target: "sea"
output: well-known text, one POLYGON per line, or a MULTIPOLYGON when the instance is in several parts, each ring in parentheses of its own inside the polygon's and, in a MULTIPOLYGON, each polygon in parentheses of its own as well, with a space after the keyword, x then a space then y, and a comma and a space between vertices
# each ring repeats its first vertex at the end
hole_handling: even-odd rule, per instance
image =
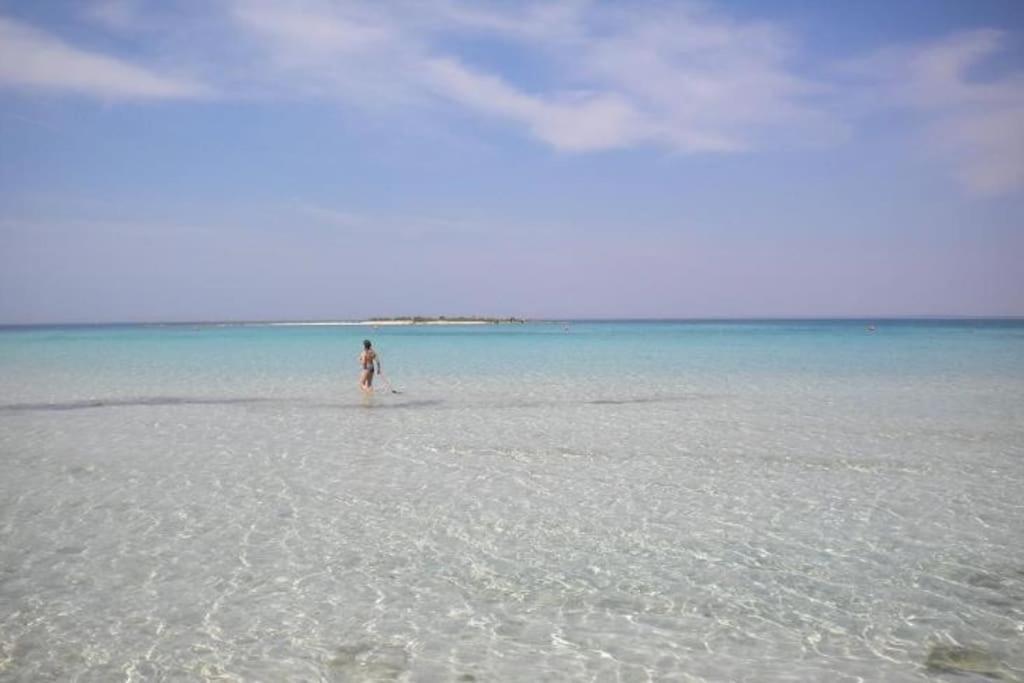
POLYGON ((1024 681, 1024 320, 590 321, 398 326, 233 324, 8 327, 0 330, 0 681, 1024 681), (385 370, 371 396, 360 392, 358 356, 364 338, 371 339, 385 370))

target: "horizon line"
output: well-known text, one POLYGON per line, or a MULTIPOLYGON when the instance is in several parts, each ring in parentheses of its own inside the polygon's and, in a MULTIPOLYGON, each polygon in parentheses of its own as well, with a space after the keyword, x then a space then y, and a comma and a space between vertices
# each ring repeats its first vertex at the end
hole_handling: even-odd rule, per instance
MULTIPOLYGON (((870 315, 858 314, 854 315, 765 315, 751 316, 615 317, 578 317, 476 316, 417 316, 434 320, 447 319, 453 324, 459 324, 459 318, 474 318, 506 324, 513 322, 535 323, 608 322, 728 322, 841 321, 909 321, 920 320, 943 321, 1009 321, 1024 320, 1024 314, 936 314, 870 315)), ((414 316, 396 316, 365 318, 269 319, 144 320, 16 322, 0 322, 0 329, 43 327, 161 326, 255 326, 279 324, 304 325, 321 325, 370 324, 375 321, 408 319, 414 316)))

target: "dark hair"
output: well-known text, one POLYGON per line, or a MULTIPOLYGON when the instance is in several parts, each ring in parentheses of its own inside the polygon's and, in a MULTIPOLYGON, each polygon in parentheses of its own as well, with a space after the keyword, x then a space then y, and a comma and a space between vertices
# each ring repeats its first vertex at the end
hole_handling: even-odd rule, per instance
POLYGON ((363 345, 365 349, 369 349, 371 348, 371 344, 370 340, 363 340, 363 345))

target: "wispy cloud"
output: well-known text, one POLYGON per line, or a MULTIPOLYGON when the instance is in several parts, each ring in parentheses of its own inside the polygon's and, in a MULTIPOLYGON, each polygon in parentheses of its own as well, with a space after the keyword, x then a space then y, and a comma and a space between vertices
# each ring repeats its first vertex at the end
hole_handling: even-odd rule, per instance
POLYGON ((56 37, 16 21, 0 17, 0 86, 78 93, 97 97, 119 99, 151 99, 190 98, 208 94, 209 88, 193 80, 164 75, 117 58, 75 47, 56 37))
POLYGON ((1024 71, 997 72, 987 78, 977 75, 1008 46, 1009 35, 999 30, 977 30, 956 34, 937 41, 910 47, 888 48, 846 65, 845 72, 861 78, 860 84, 876 108, 909 110, 922 118, 924 131, 921 141, 928 151, 949 163, 966 189, 979 195, 997 195, 1024 187, 1024 71))
MULTIPOLYGON (((828 88, 799 73, 793 63, 795 38, 780 26, 766 22, 741 22, 691 3, 649 5, 641 9, 576 2, 529 8, 516 17, 457 12, 452 14, 462 25, 503 35, 545 55, 550 68, 575 89, 545 93, 540 99, 551 104, 566 96, 616 102, 621 124, 608 132, 609 146, 619 146, 620 141, 651 143, 681 151, 734 151, 761 145, 766 130, 798 125, 803 129, 802 137, 834 137, 841 127, 826 114, 821 101, 828 88)), ((606 118, 605 111, 599 108, 594 118, 606 118)))
POLYGON ((204 82, 143 66, 122 55, 99 54, 14 20, 0 18, 0 85, 123 99, 191 98, 215 92, 229 97, 318 98, 399 118, 454 115, 492 121, 551 148, 567 152, 589 152, 645 146, 680 153, 733 153, 770 147, 841 141, 850 129, 871 127, 864 109, 845 106, 860 96, 870 112, 908 111, 924 148, 946 164, 969 192, 992 196, 1024 188, 1024 73, 1018 69, 981 78, 976 74, 999 56, 1013 36, 998 30, 969 31, 924 44, 890 47, 858 59, 838 70, 820 59, 812 70, 797 35, 779 23, 739 18, 718 7, 686 1, 622 4, 584 0, 502 2, 451 0, 362 3, 326 0, 225 0, 207 5, 149 3, 142 0, 95 0, 87 7, 95 22, 122 35, 135 31, 157 45, 162 64, 191 65, 184 73, 203 73, 204 82))
POLYGON ((384 5, 237 3, 234 14, 240 30, 260 39, 270 73, 289 79, 293 86, 325 94, 373 96, 394 99, 424 98, 519 125, 537 139, 561 150, 586 151, 652 144, 680 151, 732 151, 754 146, 762 130, 782 125, 833 126, 811 100, 821 89, 789 68, 791 38, 777 26, 730 21, 686 5, 632 13, 573 0, 555 3, 504 5, 441 3, 426 11, 420 5, 399 3, 384 5), (461 37, 498 37, 527 59, 540 59, 551 78, 542 86, 518 82, 459 53, 456 45, 461 37))
POLYGON ((109 29, 117 31, 127 31, 137 28, 141 22, 141 8, 137 0, 94 0, 84 6, 84 13, 91 20, 109 29))
POLYGON ((580 0, 502 4, 443 0, 432 4, 403 2, 369 5, 317 2, 294 4, 247 2, 234 5, 237 30, 254 40, 255 53, 266 60, 262 71, 279 87, 341 98, 349 105, 446 106, 510 124, 555 149, 582 152, 647 145, 677 152, 734 152, 771 146, 840 141, 866 120, 843 107, 854 91, 865 95, 874 110, 905 109, 919 117, 927 147, 946 163, 968 191, 981 195, 1003 194, 1024 187, 1024 75, 1019 71, 980 81, 971 74, 1003 49, 1009 35, 996 29, 961 33, 933 43, 883 49, 858 61, 841 76, 827 79, 828 64, 819 64, 816 78, 800 65, 799 38, 776 23, 736 19, 706 6, 686 2, 628 7, 580 0), (495 39, 535 68, 509 71, 459 50, 460 40, 495 39))
POLYGON ((650 136, 649 126, 625 99, 613 93, 598 93, 566 94, 557 98, 532 96, 517 89, 499 77, 472 69, 455 59, 441 58, 428 61, 427 68, 431 83, 441 95, 481 113, 492 115, 523 124, 537 138, 558 149, 581 151, 605 149, 630 145, 650 136))
POLYGON ((480 234, 478 227, 469 219, 417 214, 412 216, 393 213, 368 213, 337 209, 306 202, 299 202, 291 210, 301 223, 324 227, 361 241, 370 240, 374 242, 394 240, 429 241, 451 238, 468 238, 480 234))

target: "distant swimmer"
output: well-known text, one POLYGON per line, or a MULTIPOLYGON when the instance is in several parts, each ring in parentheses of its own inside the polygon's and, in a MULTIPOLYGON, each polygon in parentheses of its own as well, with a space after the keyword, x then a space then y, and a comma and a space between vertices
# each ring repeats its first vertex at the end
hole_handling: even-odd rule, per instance
POLYGON ((873 324, 869 324, 866 329, 870 333, 872 333, 876 331, 877 327, 873 324))
POLYGON ((372 348, 372 343, 368 340, 364 340, 363 345, 364 349, 359 356, 359 360, 362 370, 360 382, 360 388, 365 392, 371 392, 375 373, 381 374, 381 366, 379 357, 372 348))

